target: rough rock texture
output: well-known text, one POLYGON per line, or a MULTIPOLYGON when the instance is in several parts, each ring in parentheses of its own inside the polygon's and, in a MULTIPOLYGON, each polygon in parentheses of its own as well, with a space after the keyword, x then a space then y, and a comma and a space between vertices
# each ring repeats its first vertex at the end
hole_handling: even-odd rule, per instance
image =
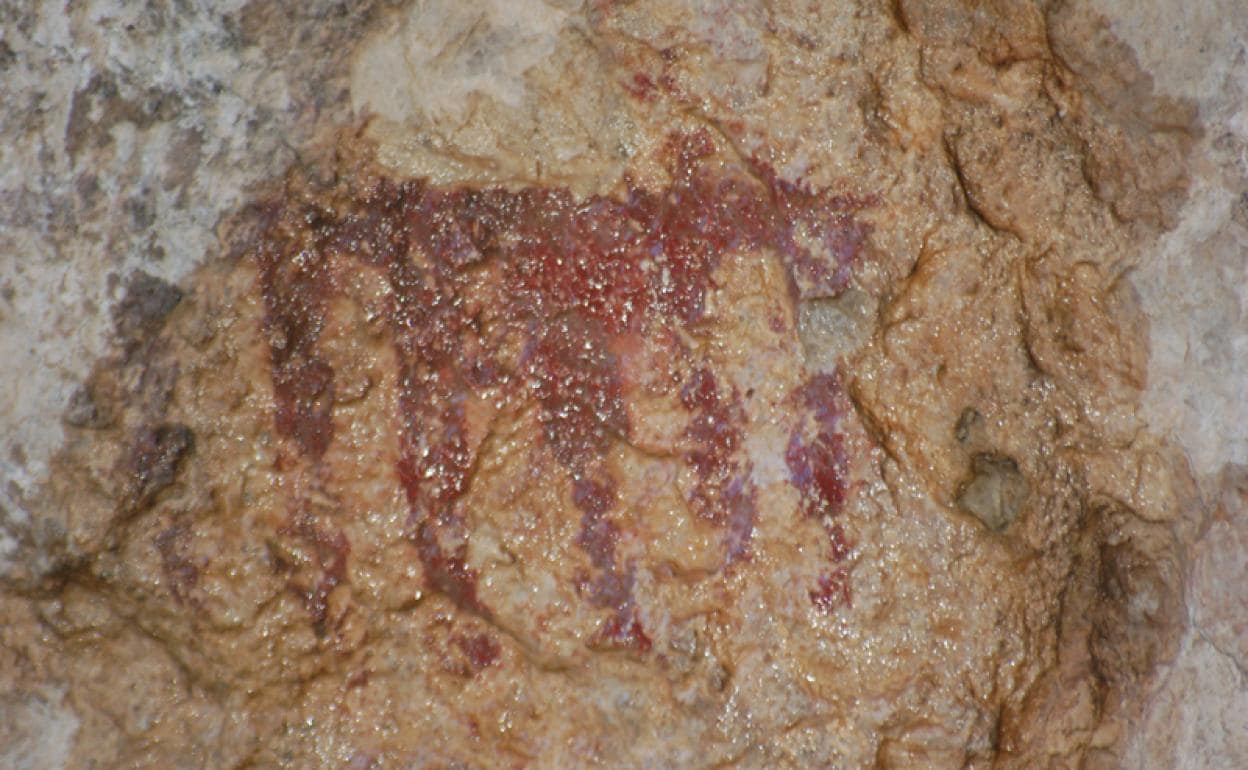
POLYGON ((1248 523, 1245 519, 1243 468, 1248 460, 1248 367, 1248 163, 1248 18, 1234 0, 1191 5, 1160 2, 1094 4, 1113 20, 1109 28, 1132 47, 1161 92, 1183 94, 1198 104, 1203 131, 1191 159, 1193 183, 1176 227, 1145 255, 1132 279, 1149 311, 1151 358, 1143 405, 1148 423, 1186 449, 1210 518, 1186 534, 1191 582, 1187 596, 1191 625, 1175 662, 1161 679, 1149 709, 1134 734, 1126 766, 1192 768, 1232 767, 1248 765, 1248 727, 1241 718, 1248 703, 1247 609, 1238 586, 1248 577, 1248 523))
POLYGON ((1248 721, 1244 720, 1248 699, 1248 615, 1243 591, 1237 587, 1248 572, 1248 481, 1242 467, 1228 466, 1219 480, 1220 490, 1209 526, 1191 550, 1192 582, 1188 593, 1192 624, 1176 659, 1162 677, 1126 755, 1126 766, 1193 768, 1237 766, 1248 756, 1248 721))
MULTIPOLYGON (((61 434, 57 420, 95 358, 106 350, 111 306, 120 299, 135 269, 170 280, 180 280, 196 265, 229 252, 229 235, 218 228, 266 182, 281 174, 324 129, 349 117, 345 58, 382 3, 311 2, 282 9, 264 2, 185 3, 156 0, 149 2, 0 2, 0 133, 5 137, 0 184, 0 358, 5 364, 0 461, 0 508, 21 517, 24 496, 33 491, 61 434)), ((0 559, 10 545, 0 538, 0 559)))
MULTIPOLYGON (((31 766, 84 766, 86 755, 139 765, 333 762, 413 761, 413 735, 471 741, 488 767, 506 750, 549 764, 599 754, 611 765, 666 753, 668 764, 908 766, 1078 764, 1221 766, 1241 756, 1245 610, 1229 576, 1243 573, 1244 502, 1240 432, 1210 434, 1198 425, 1236 426, 1241 309, 1236 195, 1243 189, 1242 116, 1227 95, 1245 70, 1235 28, 1202 23, 1216 67, 1178 74, 1134 31, 1145 11, 1116 27, 1171 88, 1211 72, 1195 95, 1206 124, 1185 209, 1187 111, 1159 94, 1084 6, 881 4, 810 20, 786 4, 429 2, 380 17, 367 37, 368 14, 132 9, 8 11, 0 68, 58 73, 43 109, 10 109, 4 118, 28 126, 6 179, 4 350, 20 362, 6 464, 6 574, 4 669, 19 682, 3 702, 9 757, 31 766), (455 514, 423 524, 429 494, 388 476, 446 415, 422 414, 392 448, 391 420, 412 392, 393 362, 438 360, 395 344, 368 303, 377 286, 353 283, 327 307, 282 310, 282 280, 264 283, 265 250, 209 268, 184 290, 131 269, 176 278, 205 255, 244 251, 258 231, 245 227, 216 246, 217 221, 349 115, 377 112, 364 138, 348 131, 339 161, 307 161, 276 203, 298 219, 262 243, 302 243, 333 265, 346 258, 315 239, 375 192, 350 178, 420 175, 441 186, 555 187, 619 196, 624 172, 652 191, 679 174, 665 145, 676 132, 712 131, 714 160, 802 200, 802 186, 840 196, 819 234, 871 233, 862 254, 839 240, 853 273, 803 273, 788 243, 760 236, 761 262, 725 252, 691 344, 716 378, 676 366, 671 408, 615 415, 611 400, 558 404, 550 381, 612 392, 605 354, 534 343, 537 359, 572 364, 535 392, 546 422, 609 415, 542 472, 574 474, 565 500, 553 482, 516 502, 499 438, 472 450, 495 463, 455 514), (848 499, 823 547, 807 550, 774 516, 836 497, 843 481, 848 499), (827 429, 796 375, 839 370, 856 409, 827 429), (60 430, 42 416, 62 413, 71 441, 51 485, 52 510, 31 495, 60 430), (510 510, 563 511, 565 528, 504 537, 510 510), (83 388, 72 387, 103 336, 81 318, 111 318, 117 342, 83 388), (488 729, 398 707, 414 695, 486 717, 488 729), (705 521, 661 511, 630 487, 675 488, 705 521), (810 447, 788 452, 773 430, 810 408, 810 447), (539 576, 531 606, 507 592, 509 559, 539 576), (757 519, 713 512, 752 483, 763 504, 757 519), (637 449, 686 457, 691 477, 637 464, 637 449), (612 687, 579 686, 559 669, 592 658, 612 687), (89 306, 39 313, 57 285, 89 306), (562 728, 541 717, 569 693, 579 706, 562 728), (1137 246, 1176 224, 1155 259, 1137 263, 1137 246), (544 562, 556 553, 588 561, 580 578, 544 562), (116 659, 140 660, 123 673, 138 699, 117 698, 116 659), (776 650, 760 658, 748 635, 766 627, 776 650), (623 478, 621 520, 601 475, 623 478), (629 705, 660 727, 629 733, 629 705), (694 754, 678 739, 709 716, 694 754), (1222 273, 1177 258, 1190 252, 1223 266, 1222 273), (787 268, 801 302, 776 292, 787 268), (684 690, 656 695, 655 671, 684 690), (597 718, 604 744, 578 743, 597 718), (69 342, 31 346, 49 327, 69 342), (1191 450, 1194 484, 1175 446, 1191 450), (742 565, 717 575, 735 548, 742 565), (295 321, 320 318, 310 338, 295 321), (116 41, 148 33, 143 48, 116 41)), ((527 432, 520 412, 510 442, 537 448, 563 432, 527 432)), ((5 99, 28 102, 43 86, 5 87, 5 99)), ((464 423, 466 446, 478 446, 477 404, 464 423)), ((653 367, 623 363, 626 378, 653 367)))

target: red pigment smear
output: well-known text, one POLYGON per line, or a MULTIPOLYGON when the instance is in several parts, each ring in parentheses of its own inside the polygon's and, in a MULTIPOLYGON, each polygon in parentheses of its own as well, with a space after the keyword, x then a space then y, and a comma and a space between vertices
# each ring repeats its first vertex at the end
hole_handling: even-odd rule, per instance
POLYGON ((473 669, 473 673, 479 672, 493 664, 498 660, 501 654, 501 646, 487 634, 479 633, 468 636, 460 635, 454 638, 455 643, 465 655, 473 669))
POLYGON ((650 76, 641 72, 636 72, 631 78, 623 82, 624 88, 634 97, 642 101, 653 101, 655 94, 656 84, 650 76))
MULTIPOLYGON (((586 551, 595 567, 604 571, 614 570, 615 550, 618 539, 618 531, 615 524, 605 517, 617 501, 617 491, 613 479, 600 482, 588 479, 578 479, 573 482, 573 501, 583 512, 582 529, 577 542, 586 551)), ((625 598, 607 585, 600 589, 596 589, 592 598, 606 607, 615 600, 625 598)))
POLYGON ((583 511, 581 532, 576 543, 588 554, 598 574, 592 580, 587 576, 580 579, 579 591, 594 605, 612 610, 612 614, 602 624, 591 642, 595 647, 618 647, 644 652, 650 649, 651 643, 640 622, 632 591, 635 577, 632 565, 622 568, 617 563, 615 551, 619 536, 619 528, 606 516, 616 504, 618 495, 615 482, 608 477, 603 482, 582 478, 573 480, 573 502, 583 511))
POLYGON ((830 557, 835 564, 844 561, 852 552, 852 545, 848 540, 843 528, 840 523, 832 523, 826 527, 830 548, 830 557))
POLYGON ((430 588, 439 591, 460 607, 488 617, 490 610, 478 599, 476 588, 477 572, 466 566, 466 542, 462 542, 457 546, 449 548, 443 546, 439 539, 440 530, 453 528, 430 521, 421 521, 416 526, 416 532, 412 539, 423 568, 426 582, 430 588))
MULTIPOLYGON (((853 550, 841 524, 831 520, 842 511, 847 497, 848 465, 840 423, 843 416, 840 383, 834 374, 815 374, 794 395, 811 417, 815 428, 815 437, 808 441, 804 436, 802 423, 793 429, 786 455, 791 481, 801 494, 802 509, 807 517, 818 519, 827 534, 832 564, 838 564, 848 558, 853 550)), ((839 567, 820 576, 817 588, 810 590, 811 600, 820 611, 828 613, 840 606, 852 606, 849 569, 839 567)))
POLYGON ((630 79, 622 81, 623 88, 633 97, 642 102, 653 102, 662 97, 673 97, 680 98, 681 95, 676 76, 673 71, 674 65, 680 60, 681 52, 677 47, 671 46, 660 50, 662 62, 657 73, 635 72, 630 79))
POLYGON ((156 425, 144 425, 135 430, 126 451, 118 461, 118 469, 125 482, 124 496, 127 513, 133 513, 154 501, 161 491, 173 484, 176 479, 179 466, 186 455, 194 449, 195 434, 185 425, 178 423, 164 423, 156 425))
MULTIPOLYGON (((328 295, 337 288, 331 272, 330 244, 336 233, 336 223, 324 212, 307 207, 290 207, 283 210, 272 207, 264 213, 268 230, 256 254, 265 309, 264 326, 268 341, 276 407, 274 424, 279 435, 293 439, 301 454, 316 463, 323 457, 333 438, 332 409, 335 395, 334 370, 318 353, 316 344, 324 328, 328 295)), ((319 575, 309 585, 291 580, 287 587, 302 598, 318 637, 326 633, 327 596, 345 577, 349 543, 341 530, 331 533, 321 527, 308 513, 299 511, 303 501, 295 501, 291 520, 282 531, 312 546, 318 562, 319 575)))
POLYGON ((853 213, 876 203, 875 198, 861 198, 850 195, 833 195, 812 188, 802 180, 790 181, 781 178, 772 167, 756 160, 751 167, 770 188, 774 203, 782 219, 789 224, 777 234, 775 248, 784 255, 791 279, 803 300, 836 296, 848 285, 852 270, 870 232, 870 225, 855 220, 853 213), (815 250, 804 244, 814 244, 815 250))
POLYGON ((840 421, 843 416, 839 405, 840 386, 836 376, 828 374, 816 374, 796 394, 799 401, 813 415, 816 431, 813 441, 804 437, 802 423, 793 429, 786 453, 786 459, 792 483, 801 493, 803 509, 808 517, 817 518, 838 514, 845 503, 847 491, 847 460, 844 447, 844 438, 839 429, 840 421))
POLYGON ((740 398, 734 390, 731 399, 721 399, 714 373, 706 367, 697 370, 681 390, 681 402, 693 415, 685 433, 693 448, 686 452, 685 460, 699 478, 689 501, 700 517, 725 526, 725 563, 730 564, 747 556, 757 515, 755 487, 750 479, 750 468, 735 461, 734 456, 741 443, 743 426, 746 420, 740 398))
POLYGON ((605 621, 591 641, 591 646, 601 649, 610 648, 628 649, 643 653, 652 649, 652 640, 645 632, 637 615, 636 608, 627 613, 613 615, 605 621))
POLYGON ((336 240, 347 253, 363 252, 369 263, 384 267, 393 292, 387 316, 399 362, 399 407, 402 416, 398 473, 411 509, 412 541, 423 567, 427 584, 463 608, 489 615, 476 593, 476 572, 466 566, 466 538, 462 519, 454 505, 466 490, 478 449, 467 438, 465 406, 473 391, 489 383, 490 361, 479 349, 473 303, 468 295, 466 268, 484 259, 491 249, 490 196, 465 191, 457 197, 459 216, 450 216, 443 192, 431 191, 418 181, 395 186, 384 180, 377 186, 375 199, 347 218, 336 240))
MULTIPOLYGON (((643 190, 626 179, 622 196, 577 199, 565 188, 437 188, 420 181, 375 180, 343 193, 332 207, 318 207, 294 196, 285 209, 269 211, 270 226, 258 254, 280 434, 293 438, 305 456, 319 462, 333 438, 334 372, 317 352, 329 295, 338 289, 329 265, 350 271, 352 260, 382 270, 393 292, 386 316, 399 364, 400 476, 410 510, 411 540, 429 585, 466 609, 488 614, 476 594, 477 575, 466 563, 467 524, 460 508, 480 452, 469 435, 469 407, 507 395, 512 403, 537 402, 546 445, 571 480, 591 478, 613 440, 627 440, 629 431, 616 350, 702 321, 713 273, 725 253, 768 250, 783 261, 795 292, 809 297, 843 289, 868 229, 852 216, 864 203, 782 180, 763 163, 746 166, 708 162, 716 148, 708 131, 673 136, 668 148, 671 183, 662 190, 643 190)), ((725 528, 727 562, 747 554, 755 516, 750 470, 730 461, 740 440, 743 411, 735 394, 720 394, 708 369, 692 395, 689 462, 702 478, 694 505, 701 515, 725 528)), ((603 640, 649 646, 631 603, 631 570, 615 563, 611 522, 586 501, 581 542, 599 574, 587 595, 616 609, 603 640)), ((812 455, 806 460, 814 479, 827 457, 812 455)))
POLYGON ((823 575, 819 578, 817 587, 809 592, 813 604, 821 613, 830 614, 843 606, 848 608, 852 607, 852 596, 848 569, 840 568, 823 575))
POLYGON ((162 571, 166 578, 169 590, 176 603, 180 605, 191 604, 198 607, 200 601, 191 594, 198 582, 200 567, 185 555, 186 542, 191 533, 189 525, 183 521, 172 525, 160 532, 154 539, 153 543, 161 558, 162 571))
POLYGON ((350 545, 343 531, 331 531, 322 526, 312 514, 304 512, 295 516, 293 522, 279 530, 279 534, 290 535, 300 542, 310 547, 314 558, 314 578, 309 582, 292 582, 288 587, 301 598, 313 622, 313 629, 319 637, 327 632, 328 608, 328 595, 345 580, 347 559, 350 552, 350 545))
POLYGON ((294 439, 303 454, 318 459, 324 454, 333 436, 331 413, 334 400, 334 371, 317 353, 316 344, 325 322, 326 295, 334 287, 323 245, 334 224, 314 211, 271 210, 268 214, 268 233, 257 253, 265 310, 264 325, 269 341, 272 376, 276 401, 275 425, 279 435, 294 439), (293 235, 300 231, 308 233, 313 244, 293 235))
POLYGON ((581 471, 589 461, 602 455, 614 436, 627 434, 628 422, 622 395, 617 359, 608 348, 607 338, 600 325, 573 313, 559 319, 543 330, 526 357, 526 372, 536 384, 533 393, 540 403, 545 438, 556 458, 563 466, 575 472, 581 471))

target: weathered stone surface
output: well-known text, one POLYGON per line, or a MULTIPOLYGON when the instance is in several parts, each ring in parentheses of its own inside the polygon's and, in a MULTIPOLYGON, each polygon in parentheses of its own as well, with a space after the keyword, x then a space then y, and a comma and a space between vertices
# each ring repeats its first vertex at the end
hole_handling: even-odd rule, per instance
MULTIPOLYGON (((548 174, 557 162, 584 178, 613 178, 635 148, 621 143, 618 161, 582 151, 583 132, 614 139, 629 136, 626 113, 608 102, 551 123, 540 162, 490 165, 482 160, 507 154, 508 138, 492 112, 548 92, 522 93, 517 73, 541 63, 557 35, 575 35, 576 2, 482 3, 511 24, 479 27, 467 4, 428 1, 390 15, 383 4, 304 3, 292 8, 238 0, 201 7, 154 1, 0 5, 0 158, 0 362, 0 507, 0 562, 28 532, 24 504, 62 440, 61 418, 74 427, 107 428, 111 417, 81 385, 92 361, 159 319, 176 304, 172 293, 151 282, 147 302, 124 302, 137 270, 175 283, 199 263, 230 252, 229 214, 360 110, 378 110, 380 123, 422 120, 430 143, 393 152, 392 164, 415 166, 446 156, 445 134, 466 125, 442 174, 504 180, 548 174), (407 46, 423 47, 419 65, 435 75, 431 85, 378 82, 373 65, 408 55, 407 46), (471 45, 447 48, 445 24, 457 25, 471 45), (358 41, 368 39, 367 59, 355 57, 358 41)), ((1197 4, 1092 0, 1073 7, 1109 17, 1109 31, 1131 46, 1161 94, 1195 99, 1205 129, 1192 157, 1190 198, 1176 215, 1144 205, 1138 192, 1173 172, 1159 167, 1158 180, 1116 178, 1093 166, 1085 170, 1094 188, 1123 219, 1156 220, 1174 228, 1132 274, 1150 329, 1143 421, 1187 450, 1198 489, 1174 527, 1187 544, 1189 628, 1129 741, 1124 766, 1197 768, 1248 765, 1247 608, 1243 599, 1248 533, 1242 467, 1248 457, 1248 181, 1248 20, 1233 0, 1197 4)), ((0 717, 0 745, 16 745, 16 766, 58 767, 77 718, 70 695, 53 688, 4 701, 0 717)), ((745 14, 719 24, 692 25, 732 76, 699 85, 726 104, 749 105, 766 86, 759 20, 745 14)), ((1015 210, 1044 204, 1022 187, 980 174, 967 191, 987 222, 1005 230, 1019 229, 1015 210)), ((1111 102, 1150 93, 1149 82, 1125 82, 1108 72, 1100 96, 1111 102)), ((174 575, 188 571, 172 528, 166 542, 174 575)), ((921 740, 905 736, 887 750, 900 759, 921 751, 921 740)), ((1035 148, 1003 147, 1004 158, 1025 166, 1035 148)), ((190 441, 174 441, 176 457, 157 474, 164 485, 190 441)), ((1031 38, 1024 29, 999 33, 1024 52, 1031 38)), ((923 126, 892 126, 920 144, 923 126)), ((974 172, 975 157, 956 156, 955 161, 974 172)))
POLYGON ((127 281, 136 269, 174 283, 203 261, 229 252, 219 245, 228 216, 293 163, 320 133, 350 118, 347 63, 354 42, 382 13, 384 2, 344 3, 323 0, 289 5, 239 0, 201 5, 165 1, 65 3, 51 1, 0 4, 0 135, 5 136, 0 176, 0 384, 7 397, 0 399, 0 503, 15 513, 32 490, 62 434, 58 422, 92 361, 108 348, 112 306, 123 298, 127 281))

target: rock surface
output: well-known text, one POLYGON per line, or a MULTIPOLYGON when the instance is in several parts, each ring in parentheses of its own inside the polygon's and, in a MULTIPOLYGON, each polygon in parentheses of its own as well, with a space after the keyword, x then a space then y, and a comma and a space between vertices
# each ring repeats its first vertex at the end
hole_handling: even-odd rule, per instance
POLYGON ((229 2, 191 5, 166 1, 66 3, 51 1, 0 6, 1 133, 6 137, 0 183, 0 355, 5 364, 0 420, 5 427, 0 459, 0 504, 9 516, 22 517, 23 497, 32 492, 54 447, 62 440, 59 419, 94 358, 109 346, 111 307, 122 298, 127 280, 136 269, 175 282, 206 260, 228 253, 230 234, 220 231, 225 219, 280 174, 326 129, 351 117, 347 70, 352 46, 377 16, 379 3, 312 2, 281 10, 269 3, 229 2))
POLYGON ((1204 132, 1192 155, 1193 183, 1178 223, 1143 260, 1133 280, 1149 310, 1151 354, 1144 408, 1149 425, 1174 437, 1186 449, 1210 518, 1190 529, 1189 568, 1193 577, 1187 601, 1192 625, 1173 666, 1161 681, 1147 714, 1134 734, 1126 766, 1191 769, 1248 765, 1248 725, 1242 717, 1248 704, 1248 607, 1236 586, 1248 579, 1248 523, 1245 519, 1244 470, 1248 456, 1248 286, 1248 18, 1234 0, 1196 4, 1176 4, 1160 0, 1137 3, 1098 0, 1091 4, 1111 19, 1110 28, 1133 49, 1161 92, 1185 94, 1197 102, 1204 132))
MULTIPOLYGON (((123 304, 136 269, 174 281, 250 234, 230 231, 228 216, 354 115, 372 111, 391 168, 504 182, 565 172, 587 191, 618 176, 626 158, 646 148, 628 147, 613 161, 608 153, 583 151, 583 132, 624 144, 637 128, 609 104, 543 124, 545 154, 507 166, 506 134, 490 127, 526 96, 515 74, 541 62, 558 35, 573 34, 577 2, 483 3, 493 13, 474 17, 461 4, 427 2, 394 13, 322 3, 302 4, 298 13, 273 13, 262 2, 186 10, 173 4, 91 4, 67 12, 56 2, 0 11, 0 71, 5 74, 0 132, 17 139, 8 145, 0 189, 0 360, 13 363, 0 376, 13 397, 0 407, 5 433, 0 482, 0 558, 15 552, 27 526, 26 507, 62 438, 59 419, 86 428, 109 420, 76 394, 92 360, 109 350, 112 318, 138 318, 131 329, 176 300, 156 287, 134 315, 123 304), (376 80, 368 74, 414 52, 418 66, 437 73, 432 88, 376 80), (388 122, 427 125, 422 141, 385 144, 388 122), (450 47, 425 24, 433 17, 482 45, 450 47), (473 27, 482 17, 497 22, 497 30, 473 27)), ((1191 161, 1193 185, 1173 227, 1132 276, 1148 316, 1151 344, 1144 401, 1145 421, 1187 450, 1196 486, 1174 528, 1187 546, 1189 630, 1158 683, 1147 710, 1131 728, 1124 767, 1222 767, 1248 763, 1245 605, 1233 586, 1245 576, 1248 533, 1242 466, 1248 464, 1247 401, 1243 393, 1248 357, 1248 114, 1243 106, 1248 84, 1248 22, 1230 0, 1194 8, 1164 1, 1123 4, 1102 0, 1072 14, 1097 11, 1112 20, 1108 28, 1132 47, 1162 93, 1195 99, 1204 129, 1191 161)), ((78 716, 62 690, 51 687, 5 702, 0 740, 18 766, 58 767, 78 716)), ((733 17, 698 31, 732 60, 732 78, 700 85, 729 104, 748 103, 748 89, 765 81, 755 19, 733 17)), ((174 426, 151 435, 151 480, 134 494, 144 498, 171 473, 188 441, 174 426)), ((1004 230, 1025 226, 990 204, 1009 191, 991 190, 980 201, 984 218, 1004 230)), ((1103 95, 1143 87, 1110 80, 1103 95)), ((827 311, 842 327, 854 309, 827 311)), ((1120 196, 1121 210, 1132 216, 1133 200, 1120 196)))

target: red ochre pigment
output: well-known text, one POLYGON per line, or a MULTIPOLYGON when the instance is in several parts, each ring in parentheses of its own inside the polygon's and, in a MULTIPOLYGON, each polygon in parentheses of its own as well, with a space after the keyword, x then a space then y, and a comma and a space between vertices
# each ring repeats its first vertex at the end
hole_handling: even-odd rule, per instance
MULTIPOLYGON (((597 195, 580 201, 564 188, 441 188, 419 181, 373 180, 354 188, 332 206, 295 195, 267 207, 268 228, 257 247, 276 402, 275 427, 309 464, 318 464, 333 440, 334 370, 317 350, 330 298, 339 290, 340 272, 354 263, 381 270, 392 291, 385 318, 399 363, 400 454, 397 470, 410 508, 410 538, 428 584, 465 610, 490 617, 476 590, 476 572, 465 563, 468 534, 460 503, 478 459, 466 422, 472 403, 496 403, 498 394, 536 404, 545 444, 566 475, 571 500, 583 513, 578 543, 593 567, 577 584, 583 599, 609 611, 592 643, 646 651, 651 646, 633 597, 634 568, 615 552, 620 533, 618 487, 602 459, 614 442, 630 440, 619 352, 698 327, 719 261, 729 252, 767 252, 783 262, 793 297, 831 296, 844 289, 868 231, 853 215, 865 203, 781 179, 764 164, 721 164, 706 131, 677 136, 670 142, 670 185, 653 192, 628 183, 621 199, 597 195)), ((687 500, 697 516, 723 529, 724 567, 748 558, 756 517, 754 483, 740 451, 746 420, 741 394, 717 377, 712 365, 677 344, 669 346, 692 374, 672 386, 689 415, 683 459, 697 479, 687 500)), ((850 550, 839 527, 829 522, 846 500, 846 469, 835 378, 819 374, 794 397, 809 429, 795 429, 785 458, 806 515, 824 520, 836 563, 850 550)), ((326 532, 295 511, 290 529, 317 553, 322 575, 299 588, 318 627, 325 622, 325 597, 343 577, 349 546, 341 532, 326 532)), ((848 572, 838 567, 809 592, 816 607, 825 611, 849 602, 848 572)), ((474 640, 463 649, 480 669, 498 655, 474 640)))

